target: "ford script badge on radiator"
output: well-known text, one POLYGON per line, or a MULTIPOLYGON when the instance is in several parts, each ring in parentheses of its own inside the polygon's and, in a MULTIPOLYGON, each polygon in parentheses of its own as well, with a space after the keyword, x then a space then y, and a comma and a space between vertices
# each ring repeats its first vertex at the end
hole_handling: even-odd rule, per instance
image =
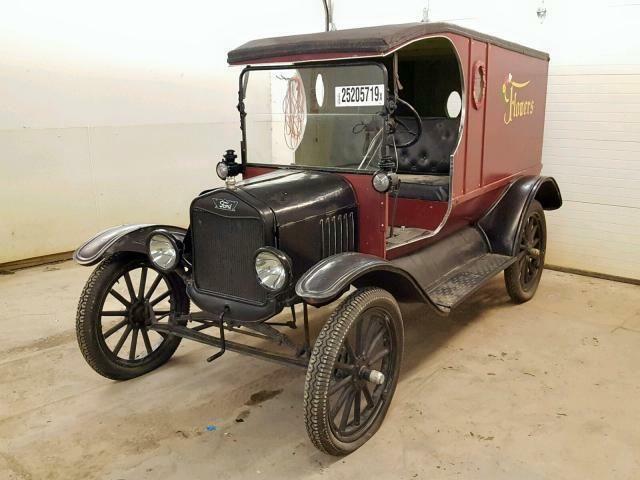
POLYGON ((238 203, 238 201, 234 200, 230 200, 218 198, 212 198, 213 201, 216 209, 228 211, 232 211, 231 212, 235 211, 238 203))

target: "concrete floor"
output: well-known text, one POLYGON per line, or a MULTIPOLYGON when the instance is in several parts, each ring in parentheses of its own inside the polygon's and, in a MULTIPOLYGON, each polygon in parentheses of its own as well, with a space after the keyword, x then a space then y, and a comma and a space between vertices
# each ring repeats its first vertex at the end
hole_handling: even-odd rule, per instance
MULTIPOLYGON (((90 270, 67 263, 29 269, 0 277, 0 478, 21 479, 294 478, 353 478, 580 479, 638 479, 640 473, 640 287, 550 271, 546 271, 535 300, 516 307, 509 302, 500 275, 447 319, 429 318, 417 307, 405 311, 406 349, 403 372, 390 412, 375 438, 347 458, 333 458, 316 451, 308 441, 302 419, 303 371, 229 353, 213 364, 204 362, 212 349, 185 341, 169 364, 144 377, 119 384, 96 375, 84 362, 76 344, 74 328, 76 301, 90 270), (268 399, 250 401, 252 395, 266 390, 268 399)), ((312 311, 312 323, 316 330, 331 310, 312 311)))

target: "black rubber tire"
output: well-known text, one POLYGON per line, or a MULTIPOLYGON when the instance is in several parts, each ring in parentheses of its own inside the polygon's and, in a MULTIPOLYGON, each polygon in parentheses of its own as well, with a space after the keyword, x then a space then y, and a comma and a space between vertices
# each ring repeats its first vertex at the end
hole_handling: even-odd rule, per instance
MULTIPOLYGON (((523 303, 529 301, 536 293, 544 267, 546 248, 546 222, 543 208, 537 200, 533 200, 530 205, 526 213, 523 225, 526 225, 530 217, 537 216, 541 232, 540 265, 532 282, 527 286, 523 285, 520 264, 516 262, 506 269, 504 273, 505 285, 508 293, 514 303, 523 303)), ((525 234, 524 227, 517 244, 520 245, 525 234)))
MULTIPOLYGON (((153 370, 167 362, 179 346, 181 338, 171 335, 150 355, 139 362, 134 366, 115 358, 112 352, 104 350, 109 348, 101 342, 98 330, 100 326, 100 311, 106 295, 113 282, 127 271, 137 267, 145 266, 153 269, 146 256, 126 253, 117 253, 102 261, 91 274, 81 294, 77 310, 76 329, 77 340, 82 354, 91 368, 104 377, 115 380, 127 380, 140 376, 153 370)), ((185 314, 189 313, 190 304, 183 281, 176 273, 170 273, 165 276, 175 296, 178 312, 185 314)))
POLYGON ((358 290, 349 295, 332 314, 320 332, 312 350, 305 381, 304 406, 306 429, 313 444, 320 450, 328 454, 338 456, 349 454, 361 446, 372 437, 379 428, 383 421, 396 388, 402 358, 404 337, 402 317, 398 304, 390 293, 380 288, 369 287, 358 290), (361 314, 372 307, 382 308, 389 316, 397 355, 392 379, 385 388, 385 401, 367 429, 360 437, 349 443, 338 440, 334 434, 330 425, 329 410, 329 384, 343 343, 351 327, 361 314))

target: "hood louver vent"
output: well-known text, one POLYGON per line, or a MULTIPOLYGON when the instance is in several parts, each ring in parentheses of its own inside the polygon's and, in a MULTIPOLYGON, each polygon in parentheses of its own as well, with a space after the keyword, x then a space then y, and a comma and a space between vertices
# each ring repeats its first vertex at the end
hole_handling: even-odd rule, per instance
POLYGON ((330 216, 320 220, 322 240, 321 253, 323 258, 339 253, 351 251, 355 251, 355 227, 354 212, 330 216))

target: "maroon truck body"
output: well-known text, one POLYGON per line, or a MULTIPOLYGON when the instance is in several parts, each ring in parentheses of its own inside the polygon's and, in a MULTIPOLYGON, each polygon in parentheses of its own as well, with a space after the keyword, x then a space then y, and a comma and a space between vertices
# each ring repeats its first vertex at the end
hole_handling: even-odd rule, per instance
MULTIPOLYGON (((415 242, 393 248, 385 248, 385 233, 389 224, 389 194, 379 194, 373 190, 367 175, 343 174, 353 186, 362 205, 382 204, 382 209, 369 208, 366 215, 360 218, 360 234, 359 251, 390 259, 396 258, 416 250, 478 220, 517 178, 540 174, 549 55, 502 40, 448 24, 412 24, 392 27, 402 31, 413 30, 403 39, 389 34, 385 44, 368 50, 331 47, 331 52, 323 51, 322 39, 339 32, 345 37, 360 37, 375 34, 381 27, 376 27, 262 40, 257 43, 250 42, 244 49, 247 53, 241 58, 231 52, 228 58, 231 64, 291 63, 363 58, 384 58, 415 43, 434 38, 446 38, 454 47, 461 71, 463 109, 458 144, 452 156, 450 196, 448 202, 399 198, 397 209, 397 224, 431 230, 434 234, 415 242), (315 41, 317 46, 316 53, 299 53, 295 48, 306 49, 315 41), (267 42, 271 50, 260 55, 260 42, 267 42), (290 54, 283 54, 282 49, 289 49, 290 54)), ((268 168, 247 166, 245 173, 246 179, 266 172, 268 168)), ((234 52, 244 52, 242 47, 234 52)))

